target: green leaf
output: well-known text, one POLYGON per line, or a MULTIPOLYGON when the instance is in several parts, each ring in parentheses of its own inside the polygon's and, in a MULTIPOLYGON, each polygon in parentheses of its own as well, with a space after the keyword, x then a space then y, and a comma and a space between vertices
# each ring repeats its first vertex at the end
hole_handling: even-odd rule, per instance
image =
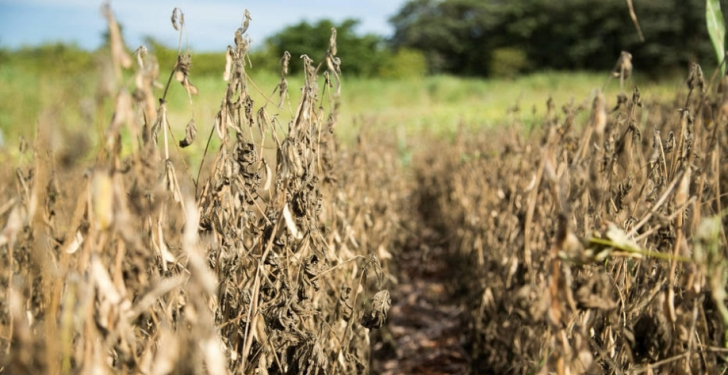
MULTIPOLYGON (((723 15, 720 6, 719 0, 706 0, 706 21, 708 30, 719 64, 723 63, 725 52, 725 25, 723 15)), ((721 67, 721 74, 725 75, 725 63, 721 67)))

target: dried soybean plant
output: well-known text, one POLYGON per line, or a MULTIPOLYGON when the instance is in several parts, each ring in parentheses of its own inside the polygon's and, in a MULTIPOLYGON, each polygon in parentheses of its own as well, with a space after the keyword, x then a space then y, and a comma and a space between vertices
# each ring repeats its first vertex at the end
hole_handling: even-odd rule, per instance
MULTIPOLYGON (((343 211, 349 201, 356 198, 356 192, 342 192, 337 184, 345 167, 336 164, 336 147, 333 131, 337 121, 339 73, 334 29, 326 59, 333 62, 324 73, 324 89, 319 88, 319 68, 306 54, 300 57, 304 62, 304 85, 301 98, 286 129, 280 129, 278 118, 269 113, 269 100, 255 112, 246 66, 246 54, 249 48, 245 25, 235 33, 235 46, 228 47, 225 77, 229 80, 226 92, 215 121, 215 130, 224 145, 214 158, 211 175, 202 186, 200 194, 201 228, 210 238, 211 246, 208 258, 220 281, 216 318, 224 341, 230 349, 232 368, 254 368, 261 372, 310 373, 357 373, 366 370, 368 354, 367 328, 380 327, 387 314, 386 290, 379 292, 365 313, 361 312, 360 295, 368 289, 367 279, 376 276, 375 288, 383 287, 384 272, 374 251, 369 246, 349 249, 374 229, 352 232, 351 220, 360 220, 353 215, 368 211, 359 206, 356 213, 343 211), (264 150, 272 142, 276 148, 275 162, 268 162, 264 150)), ((291 55, 287 54, 281 60, 281 101, 285 99, 287 66, 291 55)))
MULTIPOLYGON (((403 206, 407 195, 379 185, 402 184, 391 151, 383 146, 377 156, 361 145, 347 153, 341 151, 334 136, 342 82, 334 29, 328 53, 319 64, 304 54, 305 81, 300 100, 285 130, 277 106, 268 99, 258 107, 248 91, 255 87, 248 74, 250 41, 246 33, 252 17, 247 11, 228 51, 224 77, 228 84, 209 136, 219 136, 221 146, 201 169, 207 177, 178 176, 179 169, 189 172, 177 144, 167 114, 166 96, 173 79, 181 83, 191 102, 198 89, 190 82, 191 55, 181 47, 185 29, 184 13, 175 7, 171 20, 180 37, 177 60, 158 103, 154 99, 160 67, 142 46, 137 51, 131 93, 120 70, 131 66, 113 14, 107 6, 113 64, 119 67, 113 86, 117 88, 114 111, 93 166, 84 171, 56 170, 43 126, 33 147, 34 162, 19 167, 14 174, 16 192, 0 208, 4 223, 0 237, 0 329, 0 373, 223 373, 352 374, 367 372, 369 357, 368 331, 385 323, 390 303, 386 260, 397 237, 395 226, 399 218, 391 204, 403 206)), ((193 113, 180 147, 194 143, 197 131, 193 113)), ((282 58, 281 104, 287 97, 287 65, 290 54, 282 58)))
MULTIPOLYGON (((637 87, 630 98, 621 93, 613 110, 607 104, 605 93, 594 92, 589 120, 581 127, 573 124, 586 105, 565 105, 561 116, 550 106, 538 136, 526 136, 514 127, 493 130, 479 136, 460 135, 453 146, 432 145, 448 151, 420 158, 418 173, 420 184, 432 226, 452 235, 452 254, 466 260, 468 275, 461 280, 476 297, 467 302, 473 336, 472 352, 476 372, 525 373, 541 370, 558 373, 719 373, 725 366, 727 314, 724 305, 727 271, 721 258, 727 253, 721 213, 726 201, 720 189, 727 172, 720 155, 726 152, 724 94, 712 94, 698 65, 691 65, 685 92, 678 92, 677 104, 644 103, 637 87)), ((624 81, 629 70, 623 52, 614 74, 624 81)))

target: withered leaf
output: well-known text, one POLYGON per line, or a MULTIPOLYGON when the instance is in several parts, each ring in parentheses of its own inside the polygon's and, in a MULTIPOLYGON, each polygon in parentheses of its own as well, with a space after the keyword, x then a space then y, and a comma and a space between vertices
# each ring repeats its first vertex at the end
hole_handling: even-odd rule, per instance
POLYGON ((377 329, 382 327, 386 321, 389 310, 391 306, 391 297, 388 290, 384 289, 375 294, 370 305, 365 310, 362 315, 361 324, 368 329, 377 329))
POLYGON ((191 119, 188 123, 186 127, 185 134, 185 138, 179 142, 180 147, 184 148, 189 146, 193 143, 196 138, 197 132, 196 125, 194 119, 191 119))

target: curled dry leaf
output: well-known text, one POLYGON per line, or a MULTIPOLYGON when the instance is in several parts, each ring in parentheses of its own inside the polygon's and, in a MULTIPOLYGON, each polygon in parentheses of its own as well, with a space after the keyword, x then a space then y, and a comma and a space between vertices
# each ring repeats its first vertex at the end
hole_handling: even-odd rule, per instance
POLYGON ((140 69, 144 69, 144 63, 143 58, 147 55, 148 51, 146 46, 139 46, 136 51, 136 56, 137 64, 140 69))
POLYGON ((280 60, 279 62, 281 66, 281 77, 283 77, 287 75, 289 71, 289 67, 291 56, 290 52, 286 51, 284 51, 283 55, 280 60))
POLYGON ((172 12, 171 17, 171 22, 173 27, 176 31, 180 31, 180 27, 184 27, 184 15, 180 9, 176 7, 175 7, 172 12), (178 20, 179 18, 179 22, 178 24, 178 20))
POLYGON ((249 25, 252 20, 251 14, 248 9, 245 9, 244 13, 244 17, 243 24, 241 28, 241 33, 246 33, 249 26, 249 25))
POLYGON ((192 60, 191 55, 187 53, 178 55, 177 60, 175 67, 175 71, 174 76, 177 81, 180 82, 187 92, 189 96, 196 95, 200 94, 195 85, 192 84, 189 79, 189 74, 192 64, 192 60))
POLYGON ((391 297, 388 290, 384 289, 375 294, 370 305, 365 310, 362 315, 361 324, 368 329, 376 329, 380 328, 385 324, 389 310, 391 306, 391 297))
POLYGON ((191 119, 188 123, 185 130, 185 138, 179 142, 180 147, 184 148, 189 146, 193 143, 195 139, 197 134, 197 130, 196 125, 194 119, 191 119))
POLYGON ((632 55, 628 52, 622 51, 614 68, 612 73, 614 77, 622 77, 626 79, 630 77, 632 70, 632 55))

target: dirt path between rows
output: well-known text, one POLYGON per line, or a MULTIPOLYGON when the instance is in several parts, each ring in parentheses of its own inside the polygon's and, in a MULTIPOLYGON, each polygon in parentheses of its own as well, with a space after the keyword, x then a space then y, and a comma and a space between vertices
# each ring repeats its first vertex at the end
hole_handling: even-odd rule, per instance
POLYGON ((467 341, 467 323, 459 300, 456 296, 457 284, 456 279, 461 272, 456 265, 449 262, 446 246, 438 234, 433 230, 425 227, 409 239, 404 249, 396 258, 398 284, 391 291, 393 304, 389 314, 388 324, 382 328, 380 335, 374 343, 372 358, 372 373, 384 375, 395 374, 469 374, 471 366, 469 357, 465 348, 467 341))

